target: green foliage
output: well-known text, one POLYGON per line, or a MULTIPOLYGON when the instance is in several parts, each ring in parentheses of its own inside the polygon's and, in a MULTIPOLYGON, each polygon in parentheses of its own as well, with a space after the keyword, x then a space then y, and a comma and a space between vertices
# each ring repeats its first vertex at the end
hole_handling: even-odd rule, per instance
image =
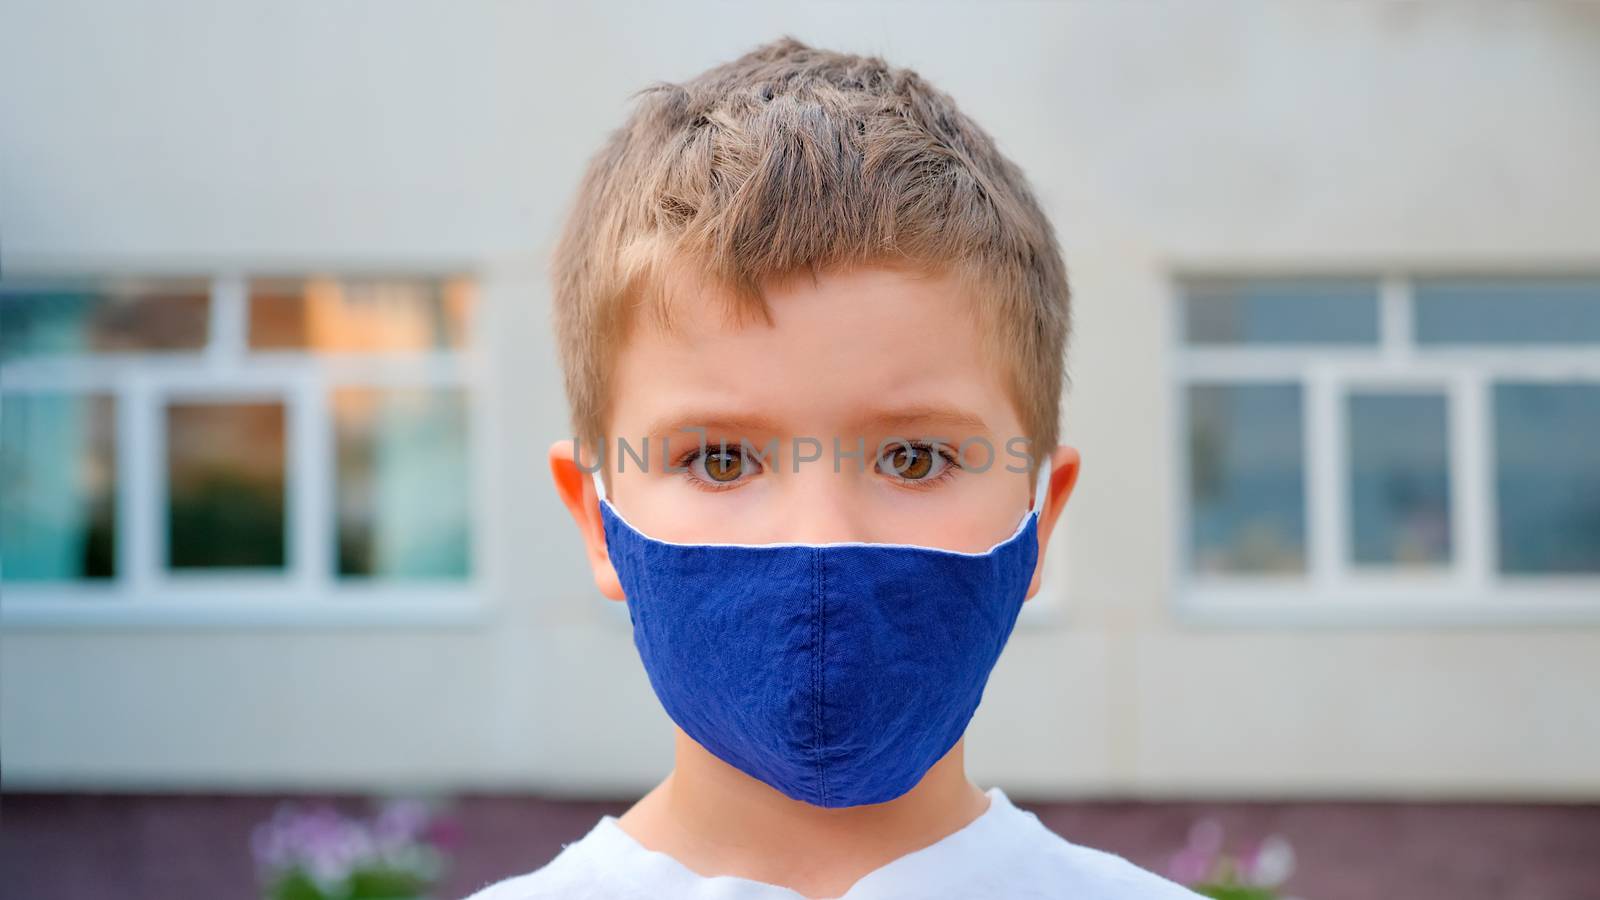
POLYGON ((1191 887, 1194 891, 1213 900, 1278 900, 1280 894, 1268 888, 1225 884, 1202 884, 1191 887))
POLYGON ((355 870, 337 886, 320 886, 304 869, 296 868, 280 874, 266 889, 265 900, 421 900, 430 884, 412 873, 376 867, 355 870))

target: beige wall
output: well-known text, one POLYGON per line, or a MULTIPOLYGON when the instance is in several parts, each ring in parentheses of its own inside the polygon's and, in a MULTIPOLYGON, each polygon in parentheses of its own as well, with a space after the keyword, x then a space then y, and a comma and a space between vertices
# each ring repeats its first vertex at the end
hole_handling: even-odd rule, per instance
POLYGON ((781 33, 914 66, 956 96, 1031 174, 1062 235, 1079 303, 1066 436, 1084 450, 1085 470, 1046 584, 1059 608, 1018 631, 973 727, 970 762, 977 778, 1029 793, 1489 795, 1600 796, 1600 626, 1216 624, 1172 615, 1172 453, 1166 342, 1170 276, 1176 268, 1600 265, 1600 9, 1590 4, 949 4, 685 5, 594 9, 577 4, 10 3, 0 35, 0 224, 7 267, 470 266, 484 274, 493 432, 484 456, 494 500, 484 512, 491 614, 453 627, 7 627, 0 639, 0 748, 11 787, 524 786, 563 792, 637 792, 665 772, 669 741, 620 617, 596 596, 544 471, 544 448, 566 430, 540 268, 575 177, 632 90, 655 78, 680 78, 781 33))

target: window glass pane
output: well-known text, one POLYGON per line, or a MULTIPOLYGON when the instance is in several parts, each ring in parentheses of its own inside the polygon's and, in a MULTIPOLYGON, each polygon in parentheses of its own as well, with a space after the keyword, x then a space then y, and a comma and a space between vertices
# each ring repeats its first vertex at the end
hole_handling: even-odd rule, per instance
POLYGON ((1304 570, 1305 516, 1301 389, 1297 383, 1249 385, 1193 385, 1188 388, 1191 533, 1194 567, 1201 572, 1295 572, 1304 570))
POLYGON ((50 394, 19 394, 0 398, 0 575, 7 581, 63 580, 105 578, 115 575, 115 406, 111 397, 50 394))
POLYGON ((474 285, 467 279, 384 279, 344 280, 315 278, 307 279, 258 279, 250 282, 249 345, 254 350, 298 350, 332 352, 419 351, 458 349, 466 342, 468 322, 474 303, 474 285))
POLYGON ((125 280, 99 282, 37 282, 21 281, 0 283, 0 361, 31 354, 198 350, 206 344, 208 324, 209 282, 197 279, 125 280))
POLYGON ((1420 279, 1415 287, 1416 340, 1423 344, 1589 343, 1600 342, 1600 277, 1581 278, 1493 279, 1420 279))
POLYGON ((1339 279, 1259 279, 1251 280, 1206 280, 1186 284, 1185 337, 1190 344, 1275 344, 1300 343, 1373 344, 1378 340, 1378 288, 1375 281, 1339 279))
POLYGON ((338 573, 345 576, 426 577, 462 578, 469 574, 470 520, 467 419, 464 394, 455 389, 413 390, 346 389, 335 392, 333 400, 337 439, 338 573))
POLYGON ((1501 571, 1509 573, 1600 573, 1600 384, 1503 383, 1493 386, 1498 546, 1501 571))
POLYGON ((169 498, 168 523, 168 562, 172 569, 244 568, 283 568, 286 556, 285 486, 285 407, 277 402, 217 403, 174 403, 167 407, 167 438, 169 498))
POLYGON ((1446 397, 1438 393, 1353 393, 1348 400, 1351 530, 1351 545, 1354 562, 1362 564, 1428 565, 1448 562, 1450 552, 1449 468, 1446 397))

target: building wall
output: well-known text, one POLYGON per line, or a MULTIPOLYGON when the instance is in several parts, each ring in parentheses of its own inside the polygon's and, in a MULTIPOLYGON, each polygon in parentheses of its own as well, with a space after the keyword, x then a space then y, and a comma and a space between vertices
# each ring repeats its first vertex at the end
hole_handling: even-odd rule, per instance
POLYGON ((480 332, 490 365, 483 446, 486 612, 451 624, 6 624, 0 639, 0 738, 10 787, 520 786, 561 793, 642 791, 670 765, 670 736, 634 655, 625 617, 595 594, 568 519, 548 482, 543 454, 567 429, 541 268, 582 165, 640 85, 688 76, 780 33, 913 66, 956 97, 1030 174, 1063 239, 1077 299, 1064 437, 1083 451, 1084 473, 1049 561, 1045 593, 1003 658, 970 735, 974 777, 1033 794, 1294 794, 1600 796, 1600 621, 1212 621, 1175 612, 1171 317, 1174 274, 1185 270, 1600 267, 1600 9, 1587 4, 813 4, 802 9, 705 4, 617 8, 564 4, 329 4, 294 1, 263 7, 202 4, 9 3, 0 37, 0 223, 7 270, 463 266, 478 273, 486 295, 480 332))

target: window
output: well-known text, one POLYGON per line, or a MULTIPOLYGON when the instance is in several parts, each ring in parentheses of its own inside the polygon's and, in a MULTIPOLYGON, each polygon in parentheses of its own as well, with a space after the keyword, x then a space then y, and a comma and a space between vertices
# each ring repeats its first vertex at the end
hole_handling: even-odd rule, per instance
POLYGON ((1180 446, 1177 591, 1183 608, 1204 613, 1239 613, 1251 620, 1274 617, 1518 621, 1565 615, 1600 620, 1600 276, 1539 277, 1349 277, 1193 278, 1180 280, 1174 395, 1180 446))
POLYGON ((1536 574, 1549 573, 1600 574, 1600 383, 1501 381, 1493 386, 1496 521, 1496 546, 1502 572, 1536 574))
POLYGON ((209 284, 202 279, 55 280, 31 285, 6 285, 0 307, 0 362, 33 355, 127 352, 171 352, 200 350, 206 342, 209 318, 209 284))
POLYGON ((1350 561, 1355 565, 1378 567, 1445 567, 1450 561, 1449 461, 1446 396, 1438 392, 1423 392, 1350 390, 1346 395, 1345 420, 1348 426, 1349 463, 1348 476, 1350 561))
POLYGON ((284 402, 176 402, 165 405, 168 500, 166 506, 166 564, 171 571, 216 568, 283 570, 287 563, 285 510, 286 422, 284 402))
POLYGON ((116 576, 115 405, 113 398, 99 393, 69 394, 43 392, 0 397, 0 536, 0 578, 13 582, 108 579, 116 576))
POLYGON ((337 440, 337 484, 338 573, 342 576, 426 577, 448 579, 465 577, 470 567, 470 510, 462 493, 438 489, 458 478, 467 466, 467 418, 464 394, 453 388, 390 390, 345 387, 333 395, 337 440))
POLYGON ((1303 572, 1305 563, 1301 387, 1293 383, 1193 384, 1187 390, 1192 420, 1189 451, 1193 526, 1193 556, 1197 569, 1210 572, 1245 571, 1303 572))
POLYGON ((276 275, 264 277, 34 278, 0 280, 0 577, 6 621, 165 622, 200 621, 442 621, 470 619, 479 595, 472 326, 477 286, 461 277, 276 275))

